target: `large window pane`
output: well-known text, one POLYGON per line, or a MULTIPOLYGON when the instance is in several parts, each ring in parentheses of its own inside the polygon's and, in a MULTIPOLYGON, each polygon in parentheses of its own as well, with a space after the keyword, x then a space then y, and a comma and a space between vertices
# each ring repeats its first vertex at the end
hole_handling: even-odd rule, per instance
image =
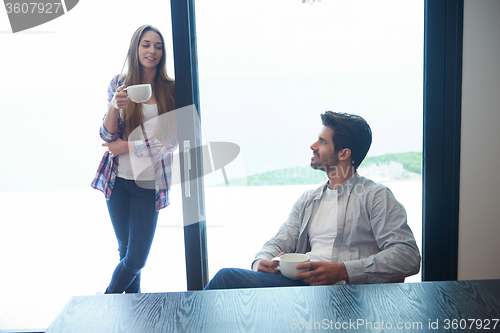
MULTIPOLYGON (((229 141, 240 145, 241 152, 237 159, 225 168, 230 186, 225 186, 222 172, 216 171, 205 178, 209 267, 211 277, 222 267, 249 268, 255 254, 286 219, 293 204, 306 189, 315 188, 326 179, 323 174, 308 167, 311 155, 309 147, 316 139, 321 127, 320 113, 329 110, 360 114, 371 124, 374 135, 369 156, 359 173, 387 185, 407 209, 409 222, 421 249, 421 187, 423 34, 423 1, 372 1, 334 1, 308 2, 284 0, 268 1, 251 1, 230 2, 196 2, 196 9, 202 123, 205 141, 229 141)), ((419 274, 406 281, 419 281, 419 274)))

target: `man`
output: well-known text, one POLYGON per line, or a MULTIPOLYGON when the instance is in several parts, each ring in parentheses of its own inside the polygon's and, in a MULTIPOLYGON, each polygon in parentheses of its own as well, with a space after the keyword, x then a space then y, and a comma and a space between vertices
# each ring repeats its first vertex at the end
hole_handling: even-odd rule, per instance
POLYGON ((374 283, 394 282, 419 272, 420 266, 420 254, 413 235, 408 225, 405 210, 387 187, 360 176, 356 171, 369 150, 372 139, 371 129, 364 119, 356 115, 328 111, 321 115, 323 127, 317 141, 311 145, 312 152, 311 167, 326 172, 329 181, 318 189, 305 192, 294 205, 288 219, 281 227, 275 237, 269 240, 257 254, 252 266, 252 271, 239 269, 221 269, 204 289, 293 286, 374 283), (312 258, 310 262, 297 265, 297 269, 307 269, 295 276, 299 280, 291 280, 281 275, 277 269, 278 262, 270 259, 283 253, 306 253, 312 258))

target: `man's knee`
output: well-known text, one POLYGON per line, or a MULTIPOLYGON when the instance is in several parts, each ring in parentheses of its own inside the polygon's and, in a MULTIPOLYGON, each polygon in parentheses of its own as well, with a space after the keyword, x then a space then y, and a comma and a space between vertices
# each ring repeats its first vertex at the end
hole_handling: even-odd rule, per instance
POLYGON ((233 274, 232 271, 235 269, 231 268, 223 268, 218 271, 214 277, 214 278, 217 277, 220 279, 225 279, 233 274))
POLYGON ((235 277, 234 272, 240 269, 236 268, 223 268, 217 272, 210 282, 206 285, 205 290, 216 289, 224 289, 233 288, 235 287, 231 285, 236 281, 234 281, 235 277))
POLYGON ((216 274, 207 285, 204 290, 217 289, 225 289, 226 287, 226 282, 231 280, 232 275, 232 269, 230 268, 224 268, 220 270, 216 273, 216 274))

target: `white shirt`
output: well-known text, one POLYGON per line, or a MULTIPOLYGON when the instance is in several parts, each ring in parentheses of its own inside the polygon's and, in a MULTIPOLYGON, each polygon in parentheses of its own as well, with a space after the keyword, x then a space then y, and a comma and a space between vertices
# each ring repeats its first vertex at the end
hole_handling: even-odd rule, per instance
MULTIPOLYGON (((154 168, 152 166, 152 162, 150 157, 137 157, 136 154, 131 154, 127 152, 120 155, 117 176, 123 178, 131 180, 154 180, 155 178, 154 168)), ((158 113, 157 104, 147 104, 141 103, 142 107, 145 131, 149 139, 159 127, 158 113)), ((140 126, 131 133, 130 137, 134 138, 138 136, 143 140, 142 127, 140 126)))
POLYGON ((327 187, 316 209, 310 222, 307 227, 307 231, 311 246, 311 251, 307 253, 310 257, 311 261, 331 261, 333 245, 337 234, 337 222, 338 200, 338 194, 337 190, 332 190, 327 187))

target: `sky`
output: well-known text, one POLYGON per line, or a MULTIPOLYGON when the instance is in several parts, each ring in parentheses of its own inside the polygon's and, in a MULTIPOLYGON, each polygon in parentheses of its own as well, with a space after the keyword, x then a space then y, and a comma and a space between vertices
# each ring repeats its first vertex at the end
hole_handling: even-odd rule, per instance
MULTIPOLYGON (((250 1, 196 1, 196 11, 200 97, 204 141, 231 141, 242 147, 239 157, 226 168, 229 178, 282 168, 309 164, 311 154, 309 147, 316 139, 321 128, 320 113, 328 110, 356 113, 366 118, 372 127, 374 137, 370 155, 422 150, 423 1, 373 0, 346 1, 326 0, 311 5, 299 0, 254 0, 250 1)), ((131 36, 137 27, 146 23, 156 25, 167 39, 171 40, 170 10, 168 1, 82 1, 70 12, 50 22, 12 35, 6 12, 0 9, 0 39, 3 45, 0 60, 2 77, 0 81, 2 158, 0 162, 0 191, 26 191, 88 189, 104 149, 98 131, 106 106, 106 92, 110 79, 121 71, 131 36)), ((172 44, 167 42, 167 71, 174 77, 172 44)), ((206 178, 207 182, 221 182, 222 173, 206 178)))

